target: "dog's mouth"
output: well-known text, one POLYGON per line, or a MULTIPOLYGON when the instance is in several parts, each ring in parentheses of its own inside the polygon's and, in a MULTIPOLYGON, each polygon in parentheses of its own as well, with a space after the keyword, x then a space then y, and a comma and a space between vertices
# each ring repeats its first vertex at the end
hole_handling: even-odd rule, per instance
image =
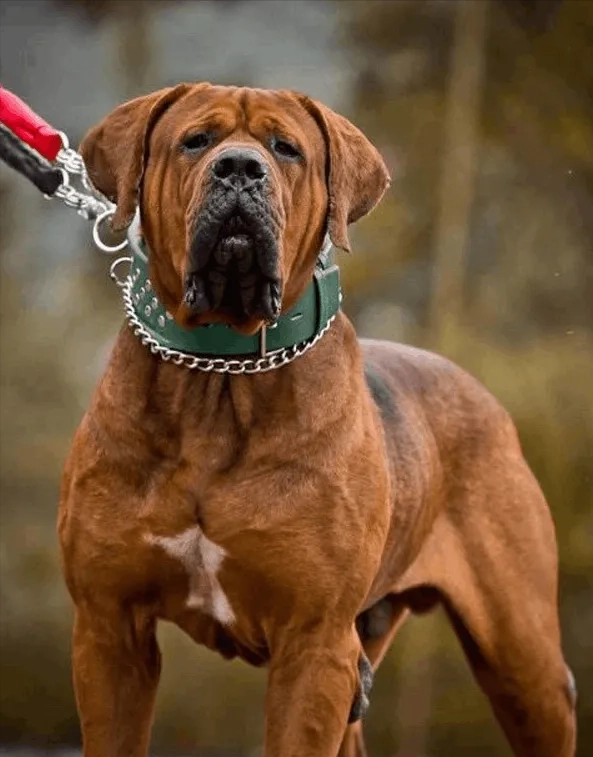
POLYGON ((214 249, 214 263, 220 267, 225 268, 234 261, 239 273, 247 273, 252 266, 253 261, 254 235, 245 222, 239 215, 233 215, 222 227, 219 237, 214 249))
POLYGON ((267 203, 244 193, 220 196, 215 190, 205 203, 196 220, 195 229, 191 245, 188 272, 186 277, 184 302, 194 316, 217 315, 239 326, 255 319, 271 324, 278 318, 281 306, 281 285, 279 271, 277 232, 267 203))

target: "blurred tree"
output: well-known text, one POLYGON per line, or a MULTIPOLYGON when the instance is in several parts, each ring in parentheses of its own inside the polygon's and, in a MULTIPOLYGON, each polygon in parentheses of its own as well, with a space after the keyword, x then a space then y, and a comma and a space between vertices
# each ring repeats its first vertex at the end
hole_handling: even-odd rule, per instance
POLYGON ((442 165, 439 183, 439 210, 435 231, 432 290, 428 315, 428 328, 435 345, 443 344, 457 332, 462 314, 463 290, 472 206, 475 193, 474 181, 477 170, 485 49, 489 1, 458 0, 455 5, 454 31, 446 92, 446 98, 442 165))
POLYGON ((109 58, 114 64, 115 79, 120 81, 121 99, 129 99, 149 91, 155 79, 155 47, 151 32, 151 20, 154 7, 172 0, 93 0, 52 0, 58 8, 77 13, 90 25, 110 23, 113 30, 113 53, 109 58))
POLYGON ((507 11, 519 25, 523 26, 529 32, 536 32, 544 31, 549 28, 553 24, 558 10, 563 0, 501 0, 507 11))
POLYGON ((136 0, 132 2, 120 2, 113 5, 115 73, 120 82, 123 99, 129 99, 148 92, 153 88, 151 84, 155 79, 154 74, 158 67, 155 60, 155 47, 151 32, 152 13, 154 6, 150 0, 136 0))
MULTIPOLYGON (((77 12, 88 22, 92 24, 101 22, 113 14, 116 13, 126 12, 127 7, 134 8, 138 2, 147 1, 151 4, 162 4, 174 2, 178 4, 181 2, 191 2, 196 3, 204 0, 53 0, 54 4, 68 10, 77 12)), ((215 0, 218 4, 231 6, 240 2, 245 2, 245 0, 215 0)))
MULTIPOLYGON (((567 657, 580 683, 580 753, 588 754, 593 743, 593 699, 586 686, 593 678, 593 609, 591 574, 593 567, 593 331, 593 269, 591 265, 593 185, 593 2, 578 0, 551 3, 471 0, 467 3, 424 0, 385 3, 369 1, 344 4, 345 33, 355 49, 349 56, 360 72, 350 114, 389 157, 396 155, 394 185, 384 204, 355 231, 358 254, 342 261, 347 297, 344 304, 359 324, 372 324, 374 334, 438 348, 474 373, 503 401, 515 419, 527 457, 545 491, 557 524, 561 563, 561 612, 567 657), (394 302, 405 315, 394 320, 394 302)), ((409 745, 426 743, 438 753, 501 755, 507 753, 483 704, 467 693, 469 682, 457 684, 460 656, 452 656, 450 643, 436 644, 445 629, 437 624, 431 628, 436 637, 425 642, 423 660, 435 660, 426 680, 429 731, 427 740, 405 714, 392 734, 370 712, 368 727, 372 746, 409 751, 409 745), (467 721, 461 742, 454 747, 448 723, 460 717, 467 721), (465 701, 465 713, 454 702, 465 701)), ((398 667, 416 673, 406 657, 416 658, 405 627, 394 649, 403 655, 398 667)), ((398 673, 398 712, 406 714, 406 696, 418 701, 419 692, 398 673)))

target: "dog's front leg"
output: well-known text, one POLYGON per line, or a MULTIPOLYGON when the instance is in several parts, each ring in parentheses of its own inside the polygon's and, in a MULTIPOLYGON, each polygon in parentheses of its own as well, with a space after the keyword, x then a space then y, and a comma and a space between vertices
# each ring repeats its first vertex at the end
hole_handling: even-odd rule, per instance
POLYGON ((356 699, 360 695, 359 662, 361 655, 360 642, 353 627, 347 631, 316 634, 299 634, 294 632, 273 650, 269 675, 266 705, 265 757, 336 757, 356 699))
POLYGON ((119 608, 91 607, 77 606, 73 637, 73 667, 75 691, 83 735, 83 757, 145 757, 148 749, 154 701, 160 670, 160 654, 155 634, 155 621, 146 612, 119 608))

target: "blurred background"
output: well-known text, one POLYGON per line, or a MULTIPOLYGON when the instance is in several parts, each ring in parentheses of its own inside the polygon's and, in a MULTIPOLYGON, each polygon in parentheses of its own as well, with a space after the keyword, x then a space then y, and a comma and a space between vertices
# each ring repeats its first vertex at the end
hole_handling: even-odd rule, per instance
MULTIPOLYGON (((527 457, 547 496, 557 525, 561 564, 560 603, 565 652, 579 684, 580 757, 593 753, 593 3, 588 0, 297 0, 0 0, 0 80, 77 143, 87 129, 123 100, 181 80, 300 89, 349 116, 383 152, 393 174, 393 187, 379 208, 353 230, 354 254, 341 256, 346 311, 363 335, 399 340, 441 351, 475 374, 504 403, 516 420, 527 457)), ((1 423, 0 594, 0 755, 75 748, 80 740, 71 686, 69 656, 71 609, 59 570, 55 523, 60 472, 71 438, 106 361, 123 314, 118 294, 108 277, 109 260, 91 247, 89 225, 60 204, 46 202, 27 181, 2 166, 0 176, 0 419, 1 423)), ((508 749, 443 617, 438 612, 405 625, 377 678, 365 730, 373 757, 503 757, 508 749)), ((154 754, 253 757, 262 743, 264 673, 219 658, 191 644, 173 627, 159 630, 165 660, 154 733, 154 754)))

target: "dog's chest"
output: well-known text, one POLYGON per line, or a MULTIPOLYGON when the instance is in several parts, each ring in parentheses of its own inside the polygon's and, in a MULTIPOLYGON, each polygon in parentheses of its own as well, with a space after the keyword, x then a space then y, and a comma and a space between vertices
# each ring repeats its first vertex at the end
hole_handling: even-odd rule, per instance
POLYGON ((148 533, 144 534, 144 540, 151 548, 168 557, 184 572, 187 579, 187 591, 183 604, 187 610, 197 609, 211 616, 225 627, 235 622, 235 615, 228 598, 220 582, 220 571, 226 556, 225 550, 206 537, 199 525, 193 525, 175 535, 165 536, 148 533))

